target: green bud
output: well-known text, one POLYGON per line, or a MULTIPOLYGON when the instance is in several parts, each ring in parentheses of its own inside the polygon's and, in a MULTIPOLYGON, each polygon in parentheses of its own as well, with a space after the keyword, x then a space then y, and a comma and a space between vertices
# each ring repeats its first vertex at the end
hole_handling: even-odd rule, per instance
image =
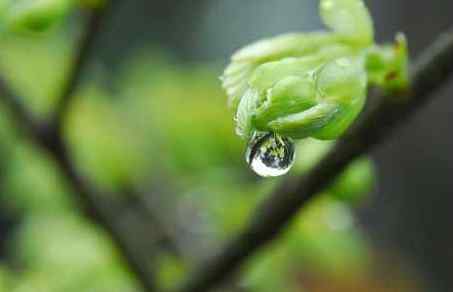
POLYGON ((369 45, 373 43, 374 34, 373 23, 370 15, 363 1, 359 0, 321 0, 320 5, 320 14, 325 25, 337 33, 347 35, 354 36, 355 40, 365 46, 369 45))
POLYGON ((73 4, 73 0, 16 0, 11 3, 7 15, 7 23, 12 30, 35 32, 42 32, 46 30, 55 23, 59 21, 68 14, 73 4))
POLYGON ((379 86, 389 91, 398 91, 406 89, 408 86, 409 81, 408 72, 408 51, 406 37, 402 34, 398 34, 394 44, 379 46, 374 46, 367 51, 366 56, 366 68, 369 78, 369 83, 376 86, 379 86))
POLYGON ((260 65, 266 64, 288 58, 310 57, 308 61, 318 66, 323 60, 352 53, 357 49, 355 40, 349 36, 321 32, 316 32, 312 33, 290 33, 268 39, 264 39, 245 47, 234 54, 231 59, 232 61, 226 69, 222 77, 222 84, 228 95, 230 107, 236 110, 240 100, 247 89, 249 79, 254 78, 253 76, 259 75, 260 65), (311 58, 316 55, 317 57, 311 58))
POLYGON ((374 36, 373 23, 369 13, 362 0, 320 0, 320 13, 323 21, 330 31, 309 33, 291 33, 259 41, 240 50, 234 54, 222 77, 223 86, 229 98, 229 102, 236 114, 237 133, 243 138, 249 139, 255 131, 270 132, 295 139, 311 137, 326 140, 336 139, 345 132, 358 116, 365 104, 368 85, 376 85, 389 90, 400 90, 408 87, 407 60, 407 46, 403 36, 398 36, 395 46, 374 46, 374 36))
POLYGON ((346 130, 356 118, 361 111, 365 103, 367 91, 367 76, 363 64, 362 58, 341 58, 327 64, 320 70, 317 80, 317 88, 321 96, 321 100, 332 103, 336 105, 335 111, 332 116, 324 126, 314 133, 312 136, 319 139, 334 139, 343 134, 346 130))
MULTIPOLYGON (((304 138, 310 136, 322 139, 334 139, 344 131, 355 118, 363 106, 366 94, 366 77, 361 58, 340 58, 324 64, 328 58, 316 56, 308 58, 294 58, 265 64, 259 67, 250 81, 250 85, 259 95, 258 101, 253 108, 249 108, 250 114, 246 117, 252 120, 247 122, 248 130, 252 129, 275 132, 293 138, 304 138), (280 80, 280 76, 287 76, 280 80)), ((244 110, 240 105, 240 111, 244 110)), ((241 132, 245 135, 249 132, 241 132)))
POLYGON ((269 123, 278 118, 303 111, 317 104, 314 98, 316 95, 315 80, 307 75, 302 77, 291 75, 276 83, 265 95, 265 99, 255 111, 253 123, 257 129, 265 129, 268 127, 269 123))

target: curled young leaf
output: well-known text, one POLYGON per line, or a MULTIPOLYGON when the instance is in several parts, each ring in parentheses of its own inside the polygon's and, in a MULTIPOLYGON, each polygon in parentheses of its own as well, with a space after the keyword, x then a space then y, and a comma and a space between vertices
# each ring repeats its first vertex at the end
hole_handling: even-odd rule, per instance
POLYGON ((335 139, 345 131, 361 111, 365 102, 367 85, 371 84, 393 90, 407 86, 407 47, 404 37, 398 36, 395 45, 378 46, 373 44, 373 22, 367 9, 361 0, 320 0, 320 15, 331 32, 291 33, 259 41, 240 50, 234 54, 222 77, 224 89, 229 97, 230 104, 236 112, 237 132, 242 138, 248 138, 256 131, 268 131, 298 139, 309 137, 324 139, 335 139))
MULTIPOLYGON (((222 77, 222 84, 229 98, 230 105, 236 113, 235 117, 237 134, 245 139, 250 139, 257 133, 273 133, 268 137, 288 138, 288 141, 310 137, 325 140, 335 139, 342 135, 354 121, 362 110, 366 100, 368 85, 378 86, 391 91, 408 88, 408 77, 407 70, 408 62, 406 41, 402 35, 398 35, 395 44, 380 46, 374 44, 373 20, 362 0, 320 0, 320 12, 322 20, 330 31, 306 33, 291 33, 259 41, 240 50, 234 54, 222 77)), ((275 155, 262 156, 260 163, 271 168, 278 164, 273 161, 283 161, 275 155)))
POLYGON ((366 46, 372 44, 374 36, 373 22, 367 8, 361 0, 320 0, 320 13, 324 24, 335 32, 340 34, 352 36, 356 39, 356 41, 366 46))

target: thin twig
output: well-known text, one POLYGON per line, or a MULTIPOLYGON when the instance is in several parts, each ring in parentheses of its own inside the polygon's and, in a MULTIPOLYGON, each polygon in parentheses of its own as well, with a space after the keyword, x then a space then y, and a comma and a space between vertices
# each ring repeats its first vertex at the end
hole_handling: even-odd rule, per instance
POLYGON ((100 29, 100 25, 105 12, 97 10, 90 13, 86 32, 82 38, 74 64, 63 90, 55 117, 49 124, 38 122, 20 100, 7 85, 7 83, 0 79, 0 96, 13 114, 15 121, 26 134, 31 137, 33 142, 51 155, 64 176, 73 189, 85 212, 95 223, 101 226, 109 233, 129 267, 137 276, 146 291, 155 291, 156 289, 153 277, 146 257, 137 251, 132 241, 131 235, 115 218, 119 215, 114 212, 120 208, 105 204, 105 200, 101 199, 102 195, 77 171, 77 167, 71 159, 68 148, 63 138, 62 125, 63 119, 67 112, 71 97, 80 83, 82 70, 93 47, 94 41, 100 29))
MULTIPOLYGON (((362 122, 341 140, 336 145, 316 167, 305 176, 300 178, 288 178, 258 207, 248 226, 222 250, 215 256, 201 266, 193 275, 189 275, 188 279, 179 291, 184 292, 203 292, 215 287, 233 274, 248 257, 280 234, 296 214, 310 199, 329 185, 340 172, 355 158, 366 153, 372 148, 389 136, 396 126, 400 124, 432 98, 436 90, 442 86, 453 71, 453 31, 449 31, 439 37, 437 41, 427 49, 417 63, 412 73, 412 86, 410 91, 405 94, 404 101, 389 103, 383 103, 370 112, 362 122)), ((390 100, 387 96, 381 96, 378 98, 390 100)))
POLYGON ((70 159, 68 151, 61 139, 57 140, 53 140, 50 144, 45 144, 47 149, 52 154, 62 173, 74 190, 84 210, 91 219, 97 224, 103 227, 110 235, 119 250, 122 254, 125 261, 140 281, 146 291, 156 291, 155 283, 153 274, 150 269, 150 263, 143 253, 139 252, 133 242, 132 233, 127 231, 115 218, 121 214, 114 214, 115 210, 120 210, 120 208, 105 204, 101 197, 110 196, 107 194, 102 194, 97 190, 86 180, 78 173, 77 168, 70 159))
POLYGON ((69 72, 67 74, 67 78, 62 90, 61 95, 57 103, 51 123, 53 125, 62 127, 63 123, 63 119, 65 118, 75 91, 82 78, 82 72, 92 55, 95 48, 97 36, 99 35, 103 23, 106 18, 105 16, 112 8, 112 0, 106 2, 102 8, 92 9, 82 11, 87 13, 88 20, 85 29, 83 29, 79 41, 77 42, 78 46, 76 49, 76 55, 74 56, 72 65, 69 72))
POLYGON ((0 78, 0 96, 5 104, 15 116, 18 126, 24 130, 29 131, 31 135, 36 135, 39 131, 38 129, 39 127, 37 123, 35 123, 35 119, 31 112, 29 112, 27 108, 24 107, 20 100, 17 96, 12 93, 14 92, 9 86, 5 79, 0 78))
POLYGON ((45 146, 53 155, 65 176, 71 184, 79 198, 85 210, 95 221, 106 229, 124 256, 124 259, 135 273, 144 287, 146 291, 156 291, 154 277, 149 268, 149 264, 142 254, 137 252, 131 238, 125 233, 125 229, 114 220, 111 219, 119 214, 112 214, 112 208, 103 205, 96 190, 79 174, 76 167, 70 157, 69 150, 63 138, 63 129, 64 119, 67 115, 75 91, 78 87, 82 78, 82 73, 92 54, 95 47, 95 43, 107 14, 112 7, 112 1, 107 1, 104 7, 97 9, 89 10, 87 23, 80 40, 73 63, 55 110, 55 115, 50 124, 44 136, 46 141, 45 146))
MULTIPOLYGON (((133 241, 136 234, 124 227, 121 221, 116 220, 115 218, 122 219, 122 208, 105 199, 113 196, 106 194, 102 194, 97 190, 79 174, 76 167, 68 157, 68 153, 59 135, 51 136, 36 122, 32 120, 25 119, 25 117, 30 117, 26 110, 20 103, 16 103, 17 99, 9 90, 7 93, 7 87, 3 86, 0 89, 0 97, 6 104, 13 114, 12 118, 37 146, 49 153, 64 177, 73 189, 73 193, 77 198, 86 215, 96 224, 104 228, 109 233, 124 259, 143 285, 146 291, 156 291, 152 272, 149 269, 148 261, 143 252, 138 251, 133 241), (19 114, 22 112, 27 114, 25 115, 19 114), (11 106, 14 102, 15 106, 11 106)), ((5 83, 0 80, 0 85, 5 83)), ((153 232, 152 229, 147 232, 153 232)))

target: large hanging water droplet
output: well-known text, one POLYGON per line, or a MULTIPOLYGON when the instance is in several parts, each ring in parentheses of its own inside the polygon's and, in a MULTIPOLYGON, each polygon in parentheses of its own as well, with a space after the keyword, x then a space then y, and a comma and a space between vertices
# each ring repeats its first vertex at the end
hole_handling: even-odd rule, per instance
POLYGON ((272 177, 284 175, 288 172, 294 163, 295 155, 295 149, 294 142, 290 138, 281 136, 274 133, 255 132, 249 143, 246 153, 246 161, 254 172, 263 177, 272 177))

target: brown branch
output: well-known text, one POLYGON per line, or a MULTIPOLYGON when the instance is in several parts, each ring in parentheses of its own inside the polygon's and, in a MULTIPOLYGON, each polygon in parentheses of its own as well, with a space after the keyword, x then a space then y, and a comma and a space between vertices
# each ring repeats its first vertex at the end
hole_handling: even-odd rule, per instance
MULTIPOLYGON (((246 259, 281 233, 296 214, 310 199, 329 185, 340 172, 355 158, 366 153, 389 136, 396 126, 400 124, 432 98, 436 90, 444 84, 453 71, 453 30, 441 35, 433 45, 429 47, 417 63, 412 72, 411 78, 412 82, 411 90, 404 95, 404 103, 400 97, 400 102, 384 102, 367 114, 365 119, 342 139, 336 145, 317 166, 305 176, 300 178, 288 178, 257 208, 248 227, 235 238, 222 250, 215 256, 201 266, 194 274, 189 276, 187 281, 179 291, 184 292, 203 292, 215 287, 234 273, 246 259)), ((389 100, 389 97, 381 96, 378 98, 389 100)))

